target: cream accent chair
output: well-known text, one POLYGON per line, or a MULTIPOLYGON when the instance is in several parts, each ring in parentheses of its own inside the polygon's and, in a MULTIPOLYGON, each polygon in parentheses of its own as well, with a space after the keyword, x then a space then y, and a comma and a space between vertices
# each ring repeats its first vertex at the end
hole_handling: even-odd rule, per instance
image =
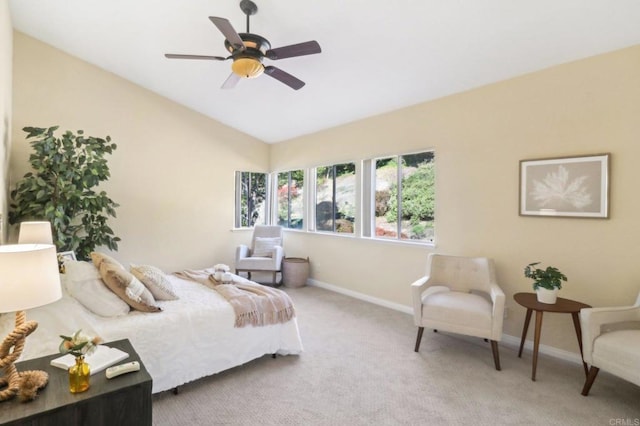
POLYGON ((281 226, 275 225, 255 225, 250 247, 246 245, 241 245, 237 247, 236 252, 235 273, 247 272, 249 280, 252 272, 272 272, 272 285, 276 286, 276 278, 278 273, 281 272, 281 266, 284 255, 283 246, 283 230, 281 226))
POLYGON ((492 259, 480 257, 473 258, 435 254, 428 255, 426 275, 411 284, 415 325, 419 327, 414 351, 418 352, 425 327, 443 331, 482 338, 490 341, 496 370, 501 370, 497 343, 502 337, 505 294, 496 282, 494 265, 492 259))
POLYGON ((581 394, 587 396, 600 368, 621 378, 640 386, 640 293, 633 306, 615 307, 585 308, 580 311, 580 319, 582 331, 583 353, 584 361, 591 366, 581 394))

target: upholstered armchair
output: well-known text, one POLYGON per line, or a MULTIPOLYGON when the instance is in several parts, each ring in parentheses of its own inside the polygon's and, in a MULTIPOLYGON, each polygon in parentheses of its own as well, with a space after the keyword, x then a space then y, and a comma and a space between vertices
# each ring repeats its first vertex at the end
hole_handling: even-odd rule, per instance
POLYGON ((593 384, 600 369, 640 386, 640 293, 635 303, 633 306, 614 307, 589 308, 580 310, 580 319, 582 331, 583 355, 584 360, 590 367, 581 395, 587 396, 593 384))
POLYGON ((458 334, 483 338, 490 341, 496 370, 500 370, 498 343, 502 337, 505 294, 496 282, 495 271, 492 259, 480 257, 475 258, 433 254, 428 255, 426 275, 411 284, 414 316, 414 323, 419 328, 414 351, 418 352, 425 327, 458 334))
POLYGON ((276 279, 277 273, 281 272, 281 266, 284 255, 283 246, 283 232, 281 226, 273 225, 255 225, 250 247, 246 245, 237 246, 236 253, 235 271, 237 275, 241 272, 247 272, 249 280, 252 272, 268 272, 272 273, 272 285, 276 285, 276 279))

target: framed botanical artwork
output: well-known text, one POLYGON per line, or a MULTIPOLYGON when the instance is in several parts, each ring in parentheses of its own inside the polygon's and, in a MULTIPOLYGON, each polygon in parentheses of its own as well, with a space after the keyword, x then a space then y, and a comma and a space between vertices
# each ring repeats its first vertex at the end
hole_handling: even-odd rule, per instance
POLYGON ((59 252, 58 254, 58 258, 63 262, 68 260, 72 260, 75 261, 76 259, 75 253, 72 251, 66 251, 64 252, 59 252))
POLYGON ((525 216, 542 216, 596 218, 609 218, 609 194, 610 176, 609 171, 610 153, 594 155, 526 160, 520 160, 519 214, 525 216))

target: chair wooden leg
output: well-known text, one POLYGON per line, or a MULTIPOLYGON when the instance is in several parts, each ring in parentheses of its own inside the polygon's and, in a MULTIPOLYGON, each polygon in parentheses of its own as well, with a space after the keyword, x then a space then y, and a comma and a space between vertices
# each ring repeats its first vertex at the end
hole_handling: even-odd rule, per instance
POLYGON ((599 371, 598 367, 591 366, 587 377, 581 394, 584 396, 588 396, 589 391, 595 380, 599 371))
POLYGON ((418 353, 422 337, 424 331, 424 327, 419 327, 414 351, 418 353))
POLYGON ((498 345, 497 341, 491 340, 492 351, 496 370, 500 371, 501 369, 499 355, 498 345))

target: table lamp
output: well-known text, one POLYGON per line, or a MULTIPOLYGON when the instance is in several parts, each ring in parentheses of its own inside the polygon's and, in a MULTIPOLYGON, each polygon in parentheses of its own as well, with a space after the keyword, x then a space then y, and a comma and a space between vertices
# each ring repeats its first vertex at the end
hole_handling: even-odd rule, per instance
POLYGON ((37 321, 26 321, 26 310, 51 303, 61 298, 62 294, 55 246, 48 244, 18 244, 0 246, 0 313, 16 311, 15 328, 0 345, 0 401, 10 400, 18 394, 21 401, 27 401, 35 398, 37 391, 48 383, 48 373, 41 371, 27 371, 19 373, 14 364, 22 353, 26 339, 37 327, 37 321))
POLYGON ((30 221, 28 222, 21 222, 20 227, 18 241, 19 244, 27 244, 31 243, 38 244, 53 244, 51 224, 47 221, 30 221))

